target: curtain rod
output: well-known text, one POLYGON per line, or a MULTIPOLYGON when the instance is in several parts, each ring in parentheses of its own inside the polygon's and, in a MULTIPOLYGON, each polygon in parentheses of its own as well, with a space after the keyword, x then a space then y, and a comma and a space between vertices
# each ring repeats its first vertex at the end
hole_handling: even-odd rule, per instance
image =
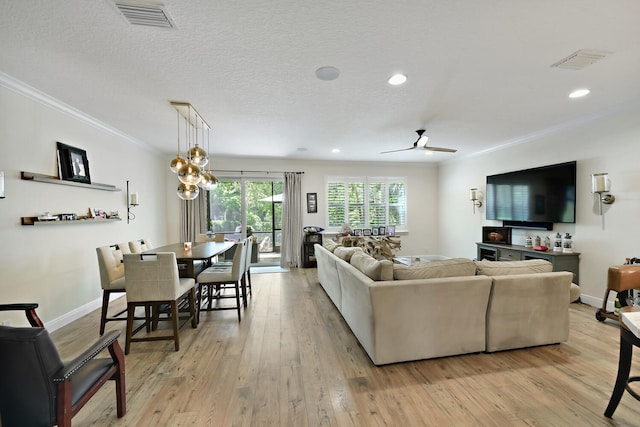
MULTIPOLYGON (((279 174, 283 174, 291 171, 275 171, 253 170, 229 170, 213 169, 212 172, 216 172, 237 173, 241 173, 239 174, 248 173, 254 173, 279 174)), ((296 171, 298 172, 292 172, 290 173, 300 174, 304 174, 304 172, 296 171)))

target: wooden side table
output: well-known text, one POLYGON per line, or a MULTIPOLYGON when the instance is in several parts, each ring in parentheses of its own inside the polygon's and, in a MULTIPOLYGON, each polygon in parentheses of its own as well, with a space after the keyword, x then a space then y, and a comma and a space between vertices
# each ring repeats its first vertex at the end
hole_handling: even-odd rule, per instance
POLYGON ((608 418, 612 417, 626 389, 635 399, 640 400, 640 395, 629 386, 630 382, 640 381, 640 376, 629 377, 631 365, 633 346, 640 346, 640 307, 623 307, 620 311, 620 352, 619 357, 618 372, 615 385, 608 405, 604 414, 608 418))

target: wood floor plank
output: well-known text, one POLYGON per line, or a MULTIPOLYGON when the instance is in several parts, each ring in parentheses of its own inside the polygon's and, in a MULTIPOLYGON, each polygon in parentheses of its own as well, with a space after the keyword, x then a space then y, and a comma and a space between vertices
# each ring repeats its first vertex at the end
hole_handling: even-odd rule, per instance
MULTIPOLYGON (((636 426, 640 424, 640 404, 626 392, 611 421, 603 416, 617 373, 619 331, 617 323, 610 320, 601 323, 594 319, 595 307, 578 304, 570 305, 570 341, 561 344, 487 354, 481 353, 380 366, 373 365, 344 320, 318 283, 316 269, 292 269, 290 273, 252 274, 253 293, 239 323, 235 311, 203 312, 197 330, 185 325, 180 330, 181 350, 175 353, 171 341, 135 343, 126 357, 127 415, 117 420, 115 413, 115 392, 112 383, 106 386, 74 417, 73 426, 248 426, 261 425, 284 426, 446 426, 636 426)), ((97 311, 56 331, 52 335, 64 358, 72 357, 98 336, 99 315, 97 311)), ((123 345, 125 322, 109 322, 106 329, 122 331, 120 340, 123 345)), ((632 365, 632 375, 640 373, 640 353, 636 352, 632 365)), ((122 297, 111 304, 112 311, 125 304, 122 297)))

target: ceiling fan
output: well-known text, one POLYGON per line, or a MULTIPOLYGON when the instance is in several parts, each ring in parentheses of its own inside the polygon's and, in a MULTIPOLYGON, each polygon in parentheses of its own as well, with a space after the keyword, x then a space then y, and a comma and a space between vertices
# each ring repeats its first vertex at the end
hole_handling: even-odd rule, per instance
POLYGON ((406 151, 416 149, 422 149, 430 151, 447 152, 454 153, 458 150, 454 149, 437 147, 428 146, 427 144, 428 136, 423 136, 425 129, 420 129, 415 131, 418 135, 418 138, 411 147, 402 149, 380 152, 383 154, 402 151, 406 151), (424 145, 418 145, 421 139, 425 138, 424 145))

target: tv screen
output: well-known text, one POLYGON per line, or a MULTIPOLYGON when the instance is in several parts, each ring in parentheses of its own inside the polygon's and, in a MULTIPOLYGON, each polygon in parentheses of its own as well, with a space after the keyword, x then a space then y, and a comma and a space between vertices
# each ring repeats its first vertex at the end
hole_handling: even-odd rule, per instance
POLYGON ((486 184, 486 215, 488 220, 496 220, 520 222, 547 223, 575 223, 576 191, 576 161, 564 163, 488 176, 486 184))

